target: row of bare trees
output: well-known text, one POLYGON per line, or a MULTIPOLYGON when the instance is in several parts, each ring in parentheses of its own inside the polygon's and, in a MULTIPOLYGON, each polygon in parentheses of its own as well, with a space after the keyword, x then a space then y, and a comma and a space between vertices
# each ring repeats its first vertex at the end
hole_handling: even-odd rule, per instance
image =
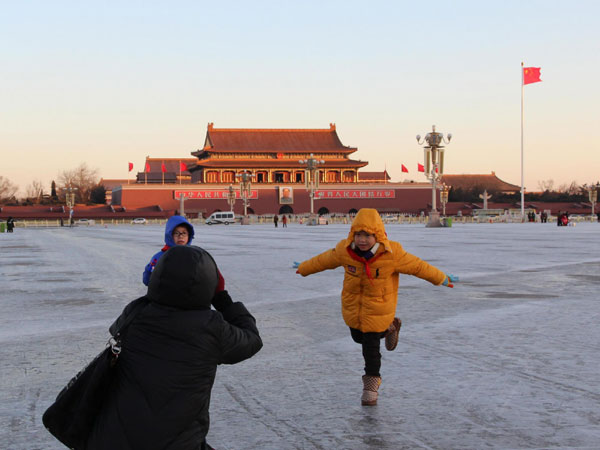
MULTIPOLYGON (((587 189, 584 186, 574 182, 562 184, 555 188, 555 184, 553 180, 538 181, 539 192, 525 192, 525 201, 564 202, 588 202, 588 197, 587 189)), ((484 185, 477 185, 468 189, 452 188, 449 193, 449 201, 480 202, 480 196, 486 188, 484 185)), ((520 202, 520 193, 508 194, 487 189, 488 193, 493 195, 493 201, 503 203, 520 202)))
MULTIPOLYGON (((105 203, 105 188, 99 184, 99 179, 98 170, 90 168, 84 162, 77 167, 73 169, 60 172, 57 177, 58 182, 52 181, 51 186, 45 187, 41 181, 37 180, 33 180, 25 189, 25 197, 20 201, 25 204, 48 203, 65 203, 65 194, 69 191, 75 193, 75 203, 105 203)), ((19 203, 17 198, 18 186, 14 185, 9 179, 0 175, 0 203, 4 204, 8 203, 15 204, 19 203)))

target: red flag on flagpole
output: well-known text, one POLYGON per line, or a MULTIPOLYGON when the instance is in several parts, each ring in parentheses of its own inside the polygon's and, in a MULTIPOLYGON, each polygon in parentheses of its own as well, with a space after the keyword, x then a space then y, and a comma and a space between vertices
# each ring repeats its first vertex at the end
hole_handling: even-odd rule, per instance
POLYGON ((402 172, 407 173, 409 172, 405 165, 403 164, 401 165, 402 171, 402 172))
POLYGON ((181 162, 180 160, 180 172, 185 171, 187 170, 187 166, 185 162, 181 162))
POLYGON ((167 171, 164 162, 162 162, 161 165, 161 172, 165 173, 167 171))
POLYGON ((132 171, 134 166, 133 163, 129 162, 128 164, 129 170, 130 173, 132 171))
POLYGON ((418 171, 420 172, 424 172, 424 166, 422 164, 418 163, 418 171))
POLYGON ((540 79, 541 73, 540 75, 541 68, 537 67, 524 67, 523 70, 523 85, 525 85, 543 81, 540 79))
POLYGON ((145 164, 145 172, 148 173, 151 171, 150 165, 148 161, 145 164))

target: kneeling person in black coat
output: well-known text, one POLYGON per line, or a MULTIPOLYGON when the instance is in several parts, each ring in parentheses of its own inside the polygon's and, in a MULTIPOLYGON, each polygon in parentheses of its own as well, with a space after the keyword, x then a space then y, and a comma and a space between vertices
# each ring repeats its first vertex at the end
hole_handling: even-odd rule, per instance
POLYGON ((218 364, 234 364, 251 357, 261 349, 262 343, 253 317, 241 302, 233 303, 226 290, 215 294, 218 281, 218 269, 210 254, 196 246, 177 246, 168 250, 158 262, 152 274, 147 295, 129 304, 110 329, 124 321, 136 302, 148 302, 147 306, 135 317, 122 336, 123 348, 118 360, 116 381, 96 421, 87 449, 178 449, 208 449, 205 439, 209 428, 209 412, 210 396, 218 364), (211 303, 217 310, 211 310, 211 303))

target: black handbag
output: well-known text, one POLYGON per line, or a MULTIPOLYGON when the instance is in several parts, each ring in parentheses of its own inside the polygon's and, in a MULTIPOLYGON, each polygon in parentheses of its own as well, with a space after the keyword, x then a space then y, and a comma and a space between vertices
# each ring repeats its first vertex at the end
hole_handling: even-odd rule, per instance
POLYGON ((116 371, 115 366, 121 350, 121 333, 139 312, 146 306, 147 302, 138 302, 113 337, 109 341, 106 348, 90 362, 87 366, 74 376, 60 392, 55 401, 43 414, 42 421, 44 425, 52 435, 69 448, 78 450, 85 449, 87 442, 97 416, 108 393, 116 371))

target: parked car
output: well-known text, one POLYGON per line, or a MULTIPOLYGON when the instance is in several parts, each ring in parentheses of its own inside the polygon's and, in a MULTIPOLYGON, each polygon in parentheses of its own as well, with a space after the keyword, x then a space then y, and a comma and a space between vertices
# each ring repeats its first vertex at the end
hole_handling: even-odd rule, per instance
POLYGON ((132 224, 146 224, 147 222, 148 221, 144 218, 136 218, 131 221, 132 224))
POLYGON ((215 212, 210 215, 206 222, 207 225, 219 224, 223 224, 228 225, 235 222, 236 220, 235 216, 233 212, 215 212))
POLYGON ((79 225, 94 225, 95 222, 96 221, 85 218, 79 218, 81 219, 77 219, 76 224, 79 225))

